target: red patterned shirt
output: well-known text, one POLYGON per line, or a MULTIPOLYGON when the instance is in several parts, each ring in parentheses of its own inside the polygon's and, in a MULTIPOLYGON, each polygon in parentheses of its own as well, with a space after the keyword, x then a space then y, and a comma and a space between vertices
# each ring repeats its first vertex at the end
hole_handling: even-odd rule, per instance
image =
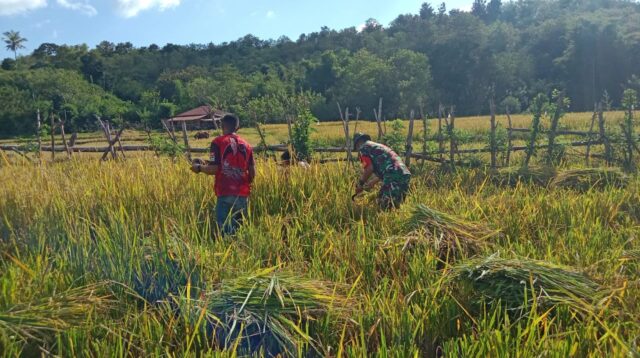
POLYGON ((210 157, 211 164, 218 166, 217 172, 215 174, 215 183, 214 187, 216 196, 235 196, 248 197, 250 194, 251 179, 249 173, 249 168, 254 166, 254 160, 251 146, 243 139, 234 133, 217 137, 211 142, 210 157))

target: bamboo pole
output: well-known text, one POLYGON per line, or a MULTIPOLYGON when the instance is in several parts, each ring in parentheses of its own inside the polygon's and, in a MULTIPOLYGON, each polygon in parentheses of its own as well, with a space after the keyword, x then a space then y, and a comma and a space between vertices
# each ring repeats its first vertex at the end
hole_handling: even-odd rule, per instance
MULTIPOLYGON (((563 130, 556 130, 555 132, 556 136, 563 135, 567 135, 582 136, 587 137, 590 135, 588 131, 563 130)), ((528 133, 531 132, 531 128, 511 128, 511 131, 514 132, 528 133)), ((541 134, 548 134, 551 132, 548 130, 539 130, 538 133, 541 134)))
MULTIPOLYGON (((87 147, 77 146, 69 148, 74 152, 79 153, 85 152, 89 153, 94 152, 104 153, 105 151, 109 151, 109 147, 94 147, 96 146, 87 147)), ((591 141, 579 141, 560 143, 558 145, 573 147, 585 147, 589 144, 592 145, 600 145, 604 143, 599 140, 591 141)), ((482 148, 459 149, 455 151, 455 155, 465 154, 490 153, 490 148, 482 148)), ((345 153, 345 147, 321 147, 313 149, 316 153, 345 153)), ((123 145, 123 150, 128 151, 152 151, 154 146, 146 145, 123 145)), ((268 145, 266 149, 260 148, 255 148, 254 152, 264 151, 262 150, 283 151, 288 150, 286 145, 268 145)), ((0 150, 5 150, 9 151, 25 149, 25 145, 5 144, 0 145, 0 150)), ((211 148, 191 148, 191 153, 208 153, 211 148)), ((513 146, 511 151, 515 152, 527 150, 528 146, 513 146)), ((548 144, 535 145, 535 149, 543 149, 548 148, 548 144)), ((411 157, 420 159, 424 156, 420 153, 412 153, 411 157)), ((49 152, 53 149, 49 146, 45 146, 41 149, 45 152, 49 152)), ((64 152, 64 148, 55 147, 55 152, 64 152)), ((600 157, 600 155, 591 154, 591 157, 600 157)), ((445 154, 449 153, 449 150, 446 150, 441 153, 445 154)), ((430 154, 440 154, 438 151, 430 154)), ((449 160, 445 158, 445 163, 449 160)), ((116 139, 113 144, 117 143, 116 139)))
POLYGON ((412 151, 413 134, 414 124, 414 120, 415 114, 414 110, 411 110, 410 114, 409 125, 408 133, 406 142, 405 151, 405 163, 408 167, 410 166, 410 162, 412 151))
POLYGON ((185 150, 186 156, 189 162, 191 162, 192 161, 191 152, 189 145, 189 141, 187 132, 186 123, 185 121, 182 121, 182 127, 183 141, 185 146, 185 150))

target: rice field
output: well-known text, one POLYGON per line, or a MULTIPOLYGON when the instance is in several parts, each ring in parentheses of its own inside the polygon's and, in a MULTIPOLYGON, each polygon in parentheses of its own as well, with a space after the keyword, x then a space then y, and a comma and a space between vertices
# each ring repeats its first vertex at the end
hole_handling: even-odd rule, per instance
MULTIPOLYGON (((235 238, 220 239, 215 235, 212 178, 190 173, 187 162, 144 154, 116 162, 101 162, 86 156, 37 166, 0 155, 0 350, 3 356, 167 356, 255 356, 534 357, 626 357, 640 354, 640 338, 640 179, 634 174, 602 182, 591 170, 588 180, 579 180, 577 172, 583 162, 567 162, 545 182, 519 177, 506 183, 482 168, 446 172, 429 164, 414 163, 410 195, 404 205, 394 212, 377 211, 374 192, 350 200, 358 169, 347 163, 314 164, 308 171, 297 168, 283 169, 270 160, 259 157, 248 219, 235 238)), ((480 133, 488 127, 488 119, 456 120, 459 127, 480 133)), ((591 114, 577 114, 562 120, 570 128, 584 128, 591 114)), ((341 123, 326 124, 314 135, 341 138, 341 123)), ((286 126, 267 126, 274 141, 286 134, 286 126)), ((374 123, 358 122, 359 129, 373 131, 374 123)))

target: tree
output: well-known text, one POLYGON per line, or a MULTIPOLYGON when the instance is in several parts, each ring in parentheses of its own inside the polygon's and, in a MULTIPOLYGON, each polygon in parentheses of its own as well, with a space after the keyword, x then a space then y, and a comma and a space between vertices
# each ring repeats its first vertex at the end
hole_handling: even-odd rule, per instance
POLYGON ((387 94, 387 104, 391 106, 394 110, 398 111, 397 115, 407 117, 411 109, 417 109, 419 105, 425 104, 430 93, 431 89, 431 75, 429 63, 427 57, 422 54, 408 50, 401 49, 392 56, 389 61, 392 68, 391 79, 392 88, 389 94, 387 94))
POLYGON ((426 2, 422 4, 419 14, 421 19, 425 20, 429 20, 435 17, 435 12, 433 8, 429 3, 426 2))
POLYGON ((500 16, 502 11, 502 1, 500 0, 490 0, 488 4, 486 6, 486 15, 487 21, 492 22, 496 21, 500 16))
POLYGON ((438 8, 438 18, 444 18, 444 15, 445 17, 447 13, 446 4, 445 2, 444 2, 440 4, 438 8))
POLYGON ((474 0, 472 7, 471 13, 475 16, 479 18, 484 20, 486 18, 487 12, 486 4, 486 0, 474 0))
POLYGON ((22 37, 18 31, 11 30, 3 33, 4 37, 3 39, 6 45, 6 48, 14 52, 14 59, 17 60, 17 50, 25 48, 26 47, 22 44, 28 40, 22 37))

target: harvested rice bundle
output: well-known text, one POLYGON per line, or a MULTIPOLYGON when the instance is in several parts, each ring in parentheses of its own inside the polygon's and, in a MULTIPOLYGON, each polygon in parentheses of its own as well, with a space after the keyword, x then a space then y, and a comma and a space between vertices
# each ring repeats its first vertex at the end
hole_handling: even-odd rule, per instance
POLYGON ((93 311, 106 312, 114 307, 116 301, 109 295, 105 293, 106 284, 95 284, 82 287, 74 288, 32 301, 11 305, 7 307, 0 307, 0 330, 10 332, 21 340, 33 340, 40 341, 46 338, 49 334, 61 331, 71 327, 84 325, 93 311))
POLYGON ((229 347, 240 341, 237 348, 244 353, 256 353, 261 351, 271 355, 281 354, 295 356, 306 345, 314 349, 314 342, 305 330, 306 323, 320 318, 330 311, 343 317, 348 307, 348 299, 343 295, 345 288, 332 283, 307 279, 282 272, 273 272, 272 268, 248 277, 242 277, 223 281, 216 290, 206 295, 208 309, 215 314, 216 319, 210 320, 217 341, 225 347, 229 347))
POLYGON ((489 245, 487 239, 499 235, 499 231, 491 229, 484 224, 472 222, 463 219, 449 214, 432 209, 422 204, 417 205, 409 222, 412 231, 403 237, 395 239, 397 241, 403 241, 404 248, 416 244, 426 244, 433 245, 442 260, 446 260, 451 257, 460 257, 471 256, 480 253, 483 249, 489 245))
POLYGON ((505 305, 508 310, 527 312, 533 303, 542 308, 548 308, 554 305, 562 304, 582 310, 592 307, 601 287, 583 274, 568 267, 552 264, 542 261, 521 258, 513 259, 504 259, 495 254, 488 257, 477 259, 460 264, 452 270, 454 280, 469 285, 475 294, 493 304, 500 302, 505 305))
POLYGON ((569 188, 582 191, 586 191, 592 188, 601 189, 610 186, 621 188, 625 187, 629 181, 628 176, 616 168, 589 168, 585 169, 581 169, 569 170, 558 173, 551 183, 551 187, 560 188, 569 188))
POLYGON ((516 186, 519 182, 530 183, 542 186, 547 186, 555 175, 555 169, 551 167, 537 166, 525 167, 511 167, 499 169, 492 174, 492 180, 496 185, 507 186, 516 186))

